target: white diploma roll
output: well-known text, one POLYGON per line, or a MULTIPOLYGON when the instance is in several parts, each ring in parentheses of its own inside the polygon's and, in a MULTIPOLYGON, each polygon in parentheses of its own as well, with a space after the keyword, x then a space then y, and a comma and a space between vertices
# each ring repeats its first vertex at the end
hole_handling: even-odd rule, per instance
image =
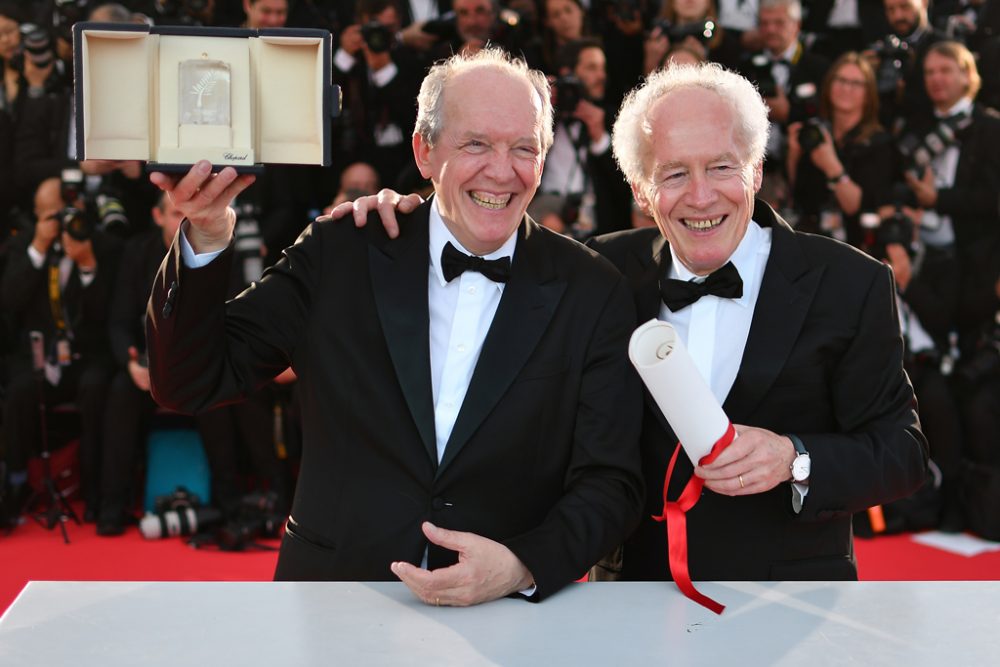
POLYGON ((686 454, 695 465, 710 452, 717 441, 725 434, 730 422, 706 382, 697 369, 685 346, 669 323, 652 319, 635 330, 630 339, 629 357, 647 388, 677 436, 686 454))

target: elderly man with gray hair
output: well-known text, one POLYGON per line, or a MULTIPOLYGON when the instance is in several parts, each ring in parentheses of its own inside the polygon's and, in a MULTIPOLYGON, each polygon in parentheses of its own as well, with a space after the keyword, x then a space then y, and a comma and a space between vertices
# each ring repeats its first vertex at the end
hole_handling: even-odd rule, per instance
POLYGON ((655 317, 671 323, 689 350, 697 368, 735 426, 738 436, 711 464, 694 467, 681 455, 668 490, 664 490, 665 472, 678 440, 652 401, 646 401, 641 442, 647 498, 642 524, 618 552, 594 569, 596 578, 668 579, 666 530, 650 517, 662 513, 665 497, 674 500, 692 474, 702 477, 706 491, 687 517, 690 575, 693 580, 857 579, 851 528, 851 513, 910 494, 924 479, 927 449, 915 412, 913 391, 901 365, 903 354, 891 272, 886 266, 839 242, 793 231, 768 205, 754 198, 760 186, 768 127, 767 108, 749 81, 714 65, 669 68, 655 74, 625 99, 614 128, 613 149, 638 201, 658 226, 596 238, 591 245, 611 260, 630 280, 640 321, 655 317))
POLYGON ((402 235, 391 241, 379 223, 359 230, 348 224, 315 222, 259 282, 226 304, 235 215, 227 202, 253 181, 227 167, 213 177, 210 164, 201 161, 179 180, 155 173, 151 178, 187 216, 156 280, 147 313, 153 397, 170 408, 194 413, 247 395, 290 365, 299 377, 304 442, 300 476, 275 575, 278 580, 402 580, 428 605, 470 605, 515 593, 537 601, 575 580, 635 527, 643 499, 637 447, 641 402, 639 385, 628 365, 625 348, 636 319, 626 280, 607 262, 579 244, 539 227, 525 215, 552 139, 552 112, 545 77, 489 48, 474 56, 456 56, 432 68, 421 87, 413 151, 419 171, 434 184, 435 197, 406 216, 402 235))

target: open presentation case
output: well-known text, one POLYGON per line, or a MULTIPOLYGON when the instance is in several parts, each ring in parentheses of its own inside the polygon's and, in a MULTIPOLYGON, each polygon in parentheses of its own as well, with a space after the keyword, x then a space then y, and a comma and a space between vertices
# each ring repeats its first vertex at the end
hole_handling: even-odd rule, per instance
POLYGON ((135 25, 84 22, 74 25, 76 143, 78 159, 143 160, 150 171, 186 171, 196 160, 207 159, 217 168, 230 165, 242 172, 259 171, 264 163, 329 165, 331 161, 331 117, 340 112, 340 92, 332 83, 330 32, 323 30, 295 29, 241 29, 135 25))

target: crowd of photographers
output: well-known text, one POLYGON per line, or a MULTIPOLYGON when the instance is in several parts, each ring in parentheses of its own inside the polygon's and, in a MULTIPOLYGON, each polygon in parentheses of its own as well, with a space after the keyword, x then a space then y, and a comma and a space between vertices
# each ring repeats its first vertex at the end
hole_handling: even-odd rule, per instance
MULTIPOLYGON (((20 511, 27 496, 27 460, 40 450, 38 406, 75 402, 80 416, 82 489, 88 515, 105 535, 121 534, 131 518, 144 435, 154 410, 143 360, 145 299, 157 265, 180 221, 135 162, 78 161, 73 117, 71 25, 80 20, 183 25, 323 28, 332 31, 334 80, 343 91, 343 110, 332 122, 333 168, 272 165, 236 203, 238 272, 231 280, 234 294, 257 277, 315 216, 337 203, 388 187, 404 192, 428 190, 411 160, 416 94, 428 65, 451 53, 497 43, 550 75, 557 118, 554 141, 530 213, 539 223, 578 239, 652 222, 636 205, 610 153, 610 128, 623 96, 649 72, 678 63, 716 61, 753 79, 768 103, 772 125, 761 195, 800 230, 832 236, 890 263, 896 277, 901 328, 908 344, 907 362, 934 460, 921 511, 886 508, 896 528, 968 528, 1000 540, 1000 476, 1000 116, 993 109, 1000 97, 1000 0, 739 0, 136 0, 115 5, 85 0, 0 1, 0 268, 2 272, 2 432, 4 503, 10 515, 20 511)), ((270 495, 269 510, 287 509, 292 481, 286 458, 294 440, 294 379, 287 375, 249 403, 200 416, 197 422, 211 463, 215 501, 225 514, 239 516, 251 478, 270 495)))

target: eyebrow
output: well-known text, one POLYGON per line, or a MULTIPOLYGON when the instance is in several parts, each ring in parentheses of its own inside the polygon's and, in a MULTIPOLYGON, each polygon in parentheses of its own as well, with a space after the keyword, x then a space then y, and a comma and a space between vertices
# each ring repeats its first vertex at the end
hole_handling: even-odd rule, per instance
MULTIPOLYGON (((683 161, 669 161, 656 166, 654 170, 654 175, 664 171, 668 171, 687 166, 683 161)), ((727 152, 712 157, 707 160, 707 164, 711 164, 728 161, 735 162, 740 162, 735 154, 731 152, 727 152)))
MULTIPOLYGON (((459 142, 473 139, 491 142, 492 138, 485 134, 476 132, 466 132, 466 133, 458 137, 459 142)), ((539 137, 530 135, 518 138, 513 141, 513 144, 531 143, 533 144, 540 143, 539 137)))

